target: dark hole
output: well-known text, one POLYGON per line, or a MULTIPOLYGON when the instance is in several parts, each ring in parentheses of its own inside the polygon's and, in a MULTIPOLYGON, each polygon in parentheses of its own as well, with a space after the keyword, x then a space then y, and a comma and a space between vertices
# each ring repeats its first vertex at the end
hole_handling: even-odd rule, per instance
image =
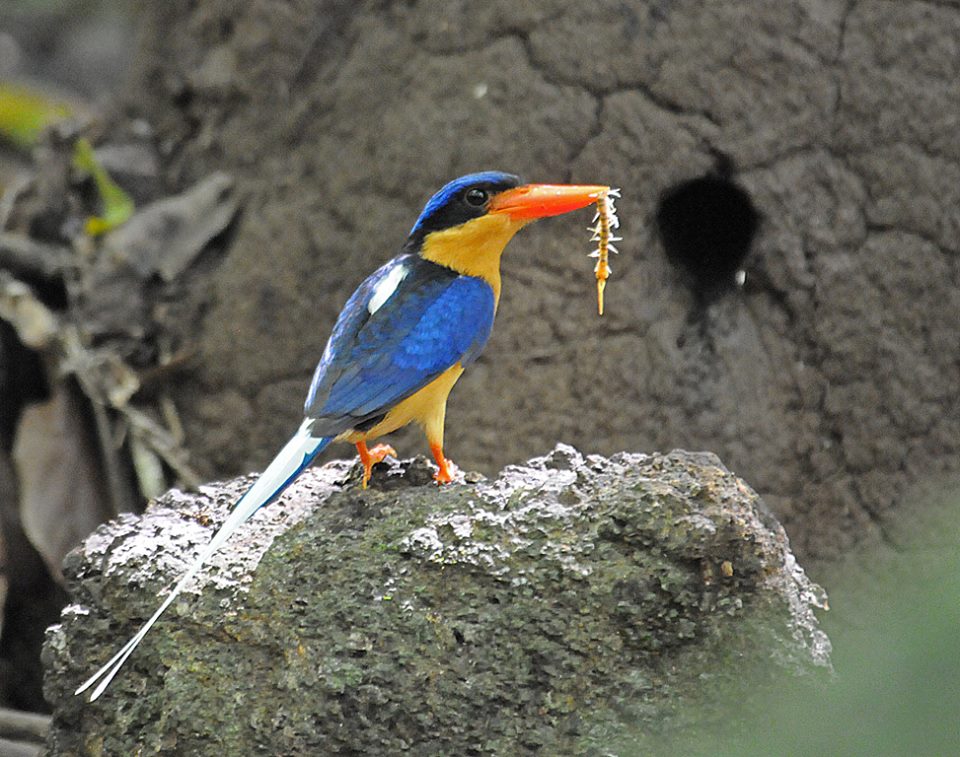
POLYGON ((465 638, 462 632, 457 628, 453 628, 453 632, 456 642, 461 645, 465 643, 465 638))
POLYGON ((656 216, 656 222, 668 259, 683 272, 698 295, 708 298, 715 296, 736 285, 736 278, 748 253, 759 224, 760 216, 747 192, 730 179, 732 168, 728 159, 720 158, 716 172, 683 182, 665 192, 661 199, 656 216))

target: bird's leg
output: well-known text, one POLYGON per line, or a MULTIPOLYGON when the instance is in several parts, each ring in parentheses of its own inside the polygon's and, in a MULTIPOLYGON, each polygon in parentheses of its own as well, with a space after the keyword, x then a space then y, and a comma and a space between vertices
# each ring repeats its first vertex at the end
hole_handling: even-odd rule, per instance
POLYGON ((383 460, 387 455, 396 457, 397 453, 392 446, 385 444, 378 444, 372 449, 368 449, 365 441, 356 442, 356 447, 362 464, 364 469, 362 483, 362 488, 366 489, 372 474, 372 467, 383 460))
POLYGON ((432 413, 425 419, 424 430, 431 452, 438 466, 438 471, 434 476, 434 480, 439 484, 451 483, 458 472, 456 465, 445 457, 443 451, 444 429, 446 402, 446 395, 442 401, 435 406, 432 413))
POLYGON ((434 478, 438 484, 444 484, 452 482, 458 470, 457 466, 450 460, 445 457, 442 448, 442 443, 430 443, 431 451, 439 469, 434 478))

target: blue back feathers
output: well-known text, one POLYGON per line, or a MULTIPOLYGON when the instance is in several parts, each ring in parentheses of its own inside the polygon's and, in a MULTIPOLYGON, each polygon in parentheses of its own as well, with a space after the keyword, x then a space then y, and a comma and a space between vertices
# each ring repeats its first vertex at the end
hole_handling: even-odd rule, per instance
POLYGON ((495 306, 493 291, 483 279, 462 275, 409 253, 390 261, 360 285, 341 313, 317 369, 305 405, 305 416, 316 419, 311 432, 316 436, 335 435, 379 417, 459 361, 466 365, 477 357, 487 342, 493 325, 495 306), (396 274, 396 268, 402 265, 404 275, 390 295, 371 313, 371 302, 378 294, 378 284, 396 274))

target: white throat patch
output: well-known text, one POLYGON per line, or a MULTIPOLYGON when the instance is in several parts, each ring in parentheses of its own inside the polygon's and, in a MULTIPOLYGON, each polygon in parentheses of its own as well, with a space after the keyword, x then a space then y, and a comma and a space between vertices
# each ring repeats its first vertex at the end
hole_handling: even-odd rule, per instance
POLYGON ((404 265, 395 265, 374 288, 373 295, 369 301, 367 307, 368 311, 371 315, 377 312, 396 290, 399 285, 409 273, 408 267, 404 265))

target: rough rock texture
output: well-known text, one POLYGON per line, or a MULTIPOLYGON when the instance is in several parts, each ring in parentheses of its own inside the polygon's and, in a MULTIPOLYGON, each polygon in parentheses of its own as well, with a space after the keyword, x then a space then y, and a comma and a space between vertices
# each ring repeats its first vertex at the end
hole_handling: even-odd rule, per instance
MULTIPOLYGON (((806 557, 834 557, 856 542, 883 538, 883 522, 913 482, 960 469, 960 340, 960 148, 955 118, 960 109, 960 6, 955 2, 860 0, 598 2, 413 2, 180 0, 146 5, 140 54, 126 99, 157 126, 170 185, 183 188, 219 169, 237 177, 244 215, 215 275, 198 277, 190 306, 171 310, 166 326, 178 347, 197 350, 196 371, 176 388, 192 448, 207 475, 261 468, 296 425, 307 383, 338 309, 361 278, 396 251, 425 198, 442 182, 464 171, 497 166, 534 179, 602 182, 623 187, 623 242, 607 292, 607 315, 597 321, 583 217, 546 221, 521 234, 505 255, 505 286, 495 333, 485 355, 455 390, 448 415, 449 453, 462 464, 490 471, 561 438, 605 455, 619 449, 705 448, 714 451, 757 486, 806 557), (746 268, 746 286, 691 320, 693 298, 664 256, 652 222, 662 192, 712 169, 717 152, 729 156, 764 220, 746 268)), ((416 431, 396 441, 401 450, 419 449, 416 431)))
POLYGON ((101 700, 89 705, 71 692, 155 607, 157 591, 184 569, 248 479, 206 487, 196 496, 171 491, 139 519, 131 516, 99 529, 66 563, 75 602, 48 633, 46 694, 56 707, 49 747, 54 754, 444 754, 609 753, 614 744, 640 746, 654 735, 710 721, 746 677, 758 682, 829 667, 829 645, 811 610, 825 600, 790 554, 785 534, 753 491, 709 454, 582 456, 571 447, 559 446, 549 456, 505 469, 497 480, 435 488, 424 459, 379 468, 371 490, 357 488, 357 470, 341 462, 307 472, 278 504, 261 512, 213 563, 201 596, 177 602, 101 700))

